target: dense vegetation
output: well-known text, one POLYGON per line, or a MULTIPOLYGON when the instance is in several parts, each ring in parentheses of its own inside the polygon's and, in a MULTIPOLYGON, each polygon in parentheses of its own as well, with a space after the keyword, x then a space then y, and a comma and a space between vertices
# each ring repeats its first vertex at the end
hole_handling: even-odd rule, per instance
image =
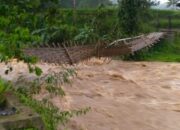
POLYGON ((140 28, 141 28, 141 24, 146 21, 144 16, 149 15, 149 9, 152 3, 146 0, 140 0, 142 1, 136 0, 121 0, 119 3, 119 14, 118 12, 120 26, 123 33, 129 36, 130 35, 135 35, 142 31, 140 28))
POLYGON ((4 108, 6 104, 6 99, 4 93, 7 92, 10 87, 10 84, 2 79, 0 77, 0 109, 4 108))
POLYGON ((74 7, 79 8, 87 8, 88 7, 89 8, 101 6, 106 5, 112 5, 112 2, 109 0, 62 0, 60 1, 61 3, 61 7, 66 8, 70 8, 74 7))
POLYGON ((1 0, 0 11, 0 37, 1 35, 0 44, 0 53, 1 51, 0 59, 5 60, 12 57, 23 59, 27 61, 32 61, 23 55, 20 48, 35 45, 42 43, 55 43, 59 42, 60 43, 71 40, 74 41, 86 43, 95 43, 99 40, 104 41, 110 41, 130 35, 130 32, 135 35, 139 33, 148 32, 156 30, 156 27, 163 28, 167 28, 168 24, 168 15, 173 15, 172 23, 172 27, 180 27, 179 22, 180 13, 177 11, 167 11, 147 10, 146 12, 144 6, 135 8, 131 16, 124 20, 125 15, 121 15, 123 12, 122 7, 118 16, 118 8, 108 8, 101 6, 97 8, 92 9, 78 9, 74 11, 73 9, 67 9, 61 8, 59 1, 55 0, 51 0, 41 1, 43 0, 23 1, 15 0, 9 1, 5 1, 1 0), (130 22, 137 23, 131 26, 128 23, 126 27, 127 20, 131 18, 130 22), (127 32, 125 31, 128 26, 132 28, 127 32), (142 12, 137 14, 137 18, 135 18, 135 12, 142 12))
MULTIPOLYGON (((175 37, 170 37, 169 39, 165 39, 158 44, 153 47, 149 49, 145 49, 136 53, 134 54, 136 55, 125 56, 124 60, 147 61, 156 61, 175 62, 180 62, 180 35, 178 31, 174 36, 175 37)), ((152 20, 149 25, 154 26, 158 25, 157 31, 158 31, 162 28, 167 28, 169 27, 169 23, 168 19, 170 16, 172 20, 171 27, 171 28, 176 29, 180 29, 180 12, 177 10, 151 10, 151 14, 152 14, 157 18, 153 20, 152 20)))
POLYGON ((125 57, 125 60, 142 61, 156 61, 173 62, 180 62, 180 33, 176 33, 174 36, 169 39, 166 39, 160 42, 160 43, 149 49, 145 49, 138 52, 133 55, 132 55, 125 57))

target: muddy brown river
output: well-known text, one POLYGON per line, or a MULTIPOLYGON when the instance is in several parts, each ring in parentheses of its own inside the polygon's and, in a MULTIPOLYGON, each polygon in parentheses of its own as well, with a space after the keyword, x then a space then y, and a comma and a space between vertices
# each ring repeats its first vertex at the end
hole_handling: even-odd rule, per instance
MULTIPOLYGON (((65 110, 74 109, 78 109, 87 107, 91 107, 91 110, 85 115, 72 118, 66 126, 57 128, 59 130, 67 128, 67 130, 180 130, 180 63, 145 62, 134 62, 112 61, 109 63, 105 63, 101 60, 97 59, 93 59, 87 62, 81 63, 75 66, 78 75, 73 79, 71 84, 63 86, 66 93, 66 95, 63 100, 59 97, 55 97, 51 100, 55 105, 65 110)), ((3 77, 10 80, 15 80, 19 76, 26 75, 27 71, 27 66, 21 63, 16 64, 12 63, 14 67, 14 71, 8 76, 4 75, 3 64, 0 65, 1 69, 0 72, 3 77)), ((38 65, 47 73, 60 69, 56 66, 44 64, 38 65)))

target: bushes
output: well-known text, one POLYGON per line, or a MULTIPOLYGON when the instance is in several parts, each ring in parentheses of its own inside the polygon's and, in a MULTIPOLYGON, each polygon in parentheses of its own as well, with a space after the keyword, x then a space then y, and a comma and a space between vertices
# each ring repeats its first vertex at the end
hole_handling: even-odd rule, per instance
POLYGON ((4 94, 6 93, 4 92, 7 92, 10 88, 10 84, 9 83, 5 81, 0 78, 0 109, 3 107, 5 107, 5 102, 6 98, 4 94))
POLYGON ((61 97, 65 96, 65 92, 63 90, 61 86, 65 83, 69 83, 70 81, 70 77, 72 77, 76 75, 76 74, 75 70, 71 69, 66 69, 66 70, 56 73, 49 75, 43 76, 45 77, 38 78, 32 82, 27 82, 22 80, 18 80, 20 84, 16 84, 16 87, 19 88, 15 91, 17 95, 24 104, 31 107, 34 110, 41 115, 43 121, 44 121, 46 130, 56 130, 58 125, 65 125, 69 119, 73 117, 73 116, 77 116, 85 114, 91 109, 89 107, 78 110, 74 110, 64 111, 61 110, 57 107, 52 104, 51 99, 56 96, 61 96, 61 97), (40 93, 41 92, 41 88, 42 89, 47 91, 47 95, 40 100, 37 100, 33 98, 33 96, 40 93), (24 83, 23 85, 21 84, 24 83), (26 87, 23 86, 25 85, 26 87))
POLYGON ((148 30, 143 30, 146 29, 141 26, 145 23, 148 23, 150 19, 149 14, 150 16, 149 12, 151 4, 154 4, 149 0, 121 0, 119 3, 119 10, 118 12, 119 24, 122 31, 125 35, 125 36, 138 35, 138 34, 143 32, 146 31, 148 32, 148 30))
POLYGON ((35 36, 31 35, 28 28, 16 27, 13 31, 8 33, 5 32, 1 32, 0 35, 3 37, 0 40, 0 53, 2 56, 6 56, 10 58, 16 58, 20 59, 22 55, 22 53, 21 48, 26 46, 31 43, 41 41, 41 40, 39 36, 35 36))
POLYGON ((93 44, 90 42, 93 42, 93 39, 95 42, 98 38, 98 35, 93 31, 95 30, 87 26, 85 26, 85 27, 79 30, 79 34, 74 37, 74 39, 75 41, 83 43, 84 44, 89 43, 93 44))
MULTIPOLYGON (((34 5, 33 1, 24 6, 22 3, 18 4, 19 3, 12 4, 12 2, 0 5, 0 10, 7 10, 1 12, 0 21, 0 36, 2 36, 4 40, 2 41, 8 41, 12 43, 12 40, 18 44, 22 46, 25 44, 30 43, 34 44, 39 43, 46 43, 70 41, 70 40, 81 41, 85 42, 101 40, 106 41, 112 40, 124 37, 125 30, 119 27, 120 26, 118 22, 117 15, 118 10, 115 8, 105 8, 102 6, 96 9, 77 9, 74 13, 74 10, 70 9, 63 9, 51 6, 46 7, 43 3, 35 3, 39 5, 34 5), (33 6, 36 9, 32 9, 33 6), (39 7, 43 6, 43 8, 39 7)), ((154 27, 152 30, 152 26, 157 26, 153 20, 149 25, 150 18, 154 18, 155 11, 151 11, 151 15, 149 17, 146 13, 140 14, 147 19, 137 22, 141 26, 133 30, 136 32, 147 32, 154 31, 154 27)), ((120 14, 120 23, 122 23, 124 18, 120 14)), ((175 26, 178 26, 178 20, 173 23, 177 23, 175 26)), ((166 26, 166 22, 164 25, 162 20, 162 26, 166 26)), ((159 14, 165 15, 164 11, 159 14)), ((125 21, 123 26, 128 25, 125 21)), ((132 18, 136 15, 132 14, 132 18)), ((129 30, 132 32, 132 29, 129 30)))
POLYGON ((148 50, 146 49, 143 50, 139 52, 135 53, 135 55, 132 55, 125 57, 125 60, 129 60, 144 61, 144 60, 151 61, 157 61, 174 62, 180 62, 180 33, 178 33, 174 36, 176 37, 170 41, 169 40, 165 40, 156 45, 148 50))
POLYGON ((153 19, 149 22, 151 22, 150 25, 155 27, 158 26, 160 28, 167 28, 169 27, 169 23, 168 19, 169 15, 172 19, 172 28, 180 28, 180 12, 177 10, 150 10, 150 14, 152 15, 151 19, 153 19), (160 23, 157 23, 158 22, 160 23), (157 25, 158 24, 160 25, 157 25))
MULTIPOLYGON (((103 41, 112 41, 126 36, 123 34, 126 33, 122 26, 125 27, 125 26, 130 27, 130 25, 123 21, 122 12, 120 16, 119 15, 120 20, 118 24, 117 14, 118 10, 115 8, 105 8, 102 6, 96 9, 77 9, 75 12, 71 9, 65 9, 57 8, 58 4, 56 6, 53 4, 48 5, 44 3, 40 0, 34 0, 30 2, 26 1, 18 1, 14 0, 12 1, 2 1, 2 4, 0 6, 0 38, 0 47, 1 59, 12 58, 14 57, 17 58, 21 57, 21 48, 28 46, 36 45, 40 43, 53 43, 68 41, 72 40, 85 43, 90 43, 91 40, 95 43, 100 40, 103 41), (37 1, 37 3, 33 3, 33 1, 37 1), (25 5, 24 2, 28 2, 25 5)), ((141 32, 147 33, 155 30, 156 24, 156 20, 152 20, 156 15, 157 11, 152 11, 151 9, 150 14, 144 13, 140 14, 146 19, 138 20, 137 25, 141 27, 133 29, 129 29, 129 32, 133 32, 133 34, 141 32)), ((158 11, 161 18, 167 15, 167 13, 177 15, 180 13, 173 11, 158 11)), ((167 27, 167 21, 161 20, 160 23, 160 27, 167 27)), ((177 19, 173 21, 173 27, 178 27, 180 22, 177 19)), ((135 16, 133 12, 131 16, 134 17, 130 21, 132 22, 135 16)))
POLYGON ((75 28, 72 26, 64 25, 60 25, 62 26, 48 26, 45 28, 39 29, 32 32, 33 35, 40 35, 42 39, 43 43, 62 43, 62 42, 70 40, 74 36, 76 32, 76 28, 75 28))

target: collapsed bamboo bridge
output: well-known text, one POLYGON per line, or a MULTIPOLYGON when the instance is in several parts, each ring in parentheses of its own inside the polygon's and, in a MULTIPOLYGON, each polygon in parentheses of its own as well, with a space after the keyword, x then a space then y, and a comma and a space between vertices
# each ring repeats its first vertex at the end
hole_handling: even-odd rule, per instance
POLYGON ((159 41, 167 35, 167 32, 154 32, 146 35, 142 35, 134 37, 122 39, 117 40, 109 44, 105 44, 87 45, 78 45, 68 46, 64 44, 53 44, 53 46, 44 45, 40 47, 36 48, 29 48, 24 50, 25 54, 26 54, 30 56, 35 56, 39 58, 41 60, 45 62, 51 63, 62 64, 73 64, 86 59, 93 57, 108 57, 132 54, 144 48, 148 48, 159 42, 159 41))

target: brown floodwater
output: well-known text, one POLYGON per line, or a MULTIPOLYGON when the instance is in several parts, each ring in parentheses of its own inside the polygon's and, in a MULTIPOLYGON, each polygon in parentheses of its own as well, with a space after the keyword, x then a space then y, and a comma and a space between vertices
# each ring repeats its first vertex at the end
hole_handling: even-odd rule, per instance
MULTIPOLYGON (((74 66, 77 71, 77 77, 73 78, 71 84, 64 85, 63 87, 66 93, 64 99, 57 97, 52 98, 51 100, 55 105, 64 110, 79 109, 87 107, 91 107, 91 110, 85 115, 72 118, 68 124, 62 128, 59 126, 58 130, 66 128, 69 130, 180 130, 180 63, 145 62, 130 62, 116 61, 114 60, 108 63, 100 59, 93 59, 86 62, 80 63, 74 66)), ((8 75, 4 75, 4 64, 0 64, 0 74, 5 78, 11 80, 17 80, 17 77, 22 76, 27 76, 27 66, 22 63, 12 63, 14 69, 15 70, 8 75)), ((42 64, 42 63, 38 65, 43 69, 45 73, 49 73, 53 71, 58 71, 62 68, 54 65, 42 64)), ((34 77, 33 73, 30 77, 34 77)))

